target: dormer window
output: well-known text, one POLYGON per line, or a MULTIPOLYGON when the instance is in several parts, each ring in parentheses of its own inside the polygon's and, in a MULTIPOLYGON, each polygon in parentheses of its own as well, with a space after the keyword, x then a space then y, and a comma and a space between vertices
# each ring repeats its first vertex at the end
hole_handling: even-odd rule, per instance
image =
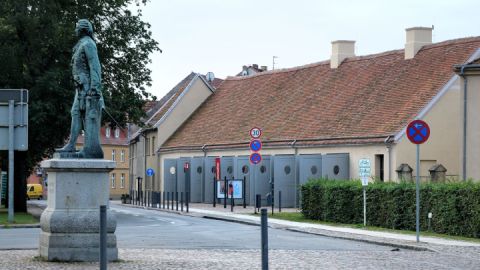
POLYGON ((119 128, 115 128, 114 135, 115 133, 115 138, 119 138, 120 134, 120 132, 119 128))
POLYGON ((110 127, 107 127, 105 130, 105 136, 108 138, 110 138, 110 134, 111 132, 110 127))

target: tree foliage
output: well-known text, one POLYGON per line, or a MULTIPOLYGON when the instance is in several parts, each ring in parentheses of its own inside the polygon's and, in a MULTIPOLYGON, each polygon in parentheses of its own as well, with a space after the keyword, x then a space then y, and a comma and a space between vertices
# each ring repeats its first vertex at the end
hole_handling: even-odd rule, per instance
POLYGON ((152 37, 149 24, 143 21, 141 11, 148 0, 1 0, 0 5, 0 69, 0 88, 21 88, 28 89, 30 94, 29 111, 29 150, 27 156, 29 170, 39 161, 53 152, 54 148, 63 145, 70 129, 70 109, 74 95, 70 64, 72 49, 78 39, 74 36, 75 23, 81 18, 89 19, 94 26, 95 38, 102 67, 103 92, 107 109, 122 126, 128 122, 137 122, 144 114, 142 108, 145 99, 153 97, 144 88, 151 85, 150 71, 147 66, 150 62, 149 55, 154 51, 159 50, 158 44, 152 37), (132 13, 130 7, 139 9, 132 13))

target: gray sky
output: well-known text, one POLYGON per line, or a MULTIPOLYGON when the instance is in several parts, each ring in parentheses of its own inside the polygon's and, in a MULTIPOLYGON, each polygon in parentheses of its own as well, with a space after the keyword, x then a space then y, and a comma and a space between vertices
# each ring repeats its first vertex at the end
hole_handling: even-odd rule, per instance
POLYGON ((272 56, 278 56, 274 69, 298 66, 330 59, 331 41, 340 39, 355 40, 356 55, 365 55, 403 48, 405 41, 405 28, 416 26, 434 26, 433 43, 450 39, 480 35, 480 22, 478 18, 480 4, 479 0, 393 0, 389 1, 371 0, 354 1, 342 0, 325 1, 321 0, 297 0, 293 1, 277 0, 151 0, 144 9, 142 18, 152 24, 153 36, 159 43, 163 53, 152 54, 152 73, 153 85, 150 92, 160 98, 192 71, 204 73, 211 71, 220 79, 240 72, 243 65, 257 64, 272 67, 272 56))

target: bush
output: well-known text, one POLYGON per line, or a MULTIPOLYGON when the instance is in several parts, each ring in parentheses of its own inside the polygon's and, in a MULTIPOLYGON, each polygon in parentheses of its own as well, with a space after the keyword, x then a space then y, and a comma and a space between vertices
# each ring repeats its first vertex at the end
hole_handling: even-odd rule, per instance
MULTIPOLYGON (((470 237, 480 238, 480 183, 464 182, 460 183, 436 183, 422 184, 420 190, 420 228, 422 232, 428 230, 428 213, 432 212, 431 228, 433 232, 470 237)), ((310 181, 301 187, 302 199, 302 213, 306 218, 331 222, 356 224, 363 223, 363 200, 362 187, 360 181, 341 181, 320 179, 310 181)), ((394 229, 415 230, 416 203, 415 205, 416 192, 415 183, 371 183, 366 187, 367 197, 367 225, 394 229)))

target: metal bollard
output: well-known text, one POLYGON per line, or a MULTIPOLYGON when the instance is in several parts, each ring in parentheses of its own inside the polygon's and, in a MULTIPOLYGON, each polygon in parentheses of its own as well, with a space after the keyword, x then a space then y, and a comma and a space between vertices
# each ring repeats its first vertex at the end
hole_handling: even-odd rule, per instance
POLYGON ((183 207, 184 203, 183 192, 181 192, 181 212, 183 212, 183 207))
POLYGON ((171 195, 171 210, 174 210, 174 194, 175 194, 172 190, 171 195))
POLYGON ((176 206, 176 211, 178 211, 179 207, 178 208, 179 204, 178 197, 178 192, 179 191, 175 192, 175 196, 176 206))
POLYGON ((231 212, 233 212, 234 208, 234 203, 233 192, 231 195, 231 199, 230 203, 231 207, 231 212))
POLYGON ((162 208, 165 209, 165 191, 163 191, 163 199, 162 197, 163 201, 162 199, 163 205, 162 203, 162 208))
POLYGON ((101 204, 100 209, 100 269, 102 270, 106 270, 107 268, 107 231, 106 218, 107 220, 106 213, 106 206, 101 204))
MULTIPOLYGON (((170 192, 167 192, 167 211, 169 208, 170 196, 170 192)), ((164 205, 165 207, 165 204, 164 205)))
POLYGON ((283 192, 279 191, 278 204, 279 204, 278 208, 279 206, 279 212, 281 212, 282 206, 281 208, 282 202, 281 198, 282 200, 282 193, 283 192))
POLYGON ((261 196, 260 194, 256 194, 255 207, 255 213, 256 215, 257 211, 260 212, 261 202, 261 196))
POLYGON ((189 212, 189 208, 190 194, 189 192, 186 192, 186 210, 187 214, 189 212))
POLYGON ((227 205, 227 201, 228 187, 228 182, 226 176, 224 178, 224 207, 225 209, 227 205))
POLYGON ((262 270, 268 270, 268 232, 267 209, 262 207, 261 212, 261 242, 262 262, 262 270))

